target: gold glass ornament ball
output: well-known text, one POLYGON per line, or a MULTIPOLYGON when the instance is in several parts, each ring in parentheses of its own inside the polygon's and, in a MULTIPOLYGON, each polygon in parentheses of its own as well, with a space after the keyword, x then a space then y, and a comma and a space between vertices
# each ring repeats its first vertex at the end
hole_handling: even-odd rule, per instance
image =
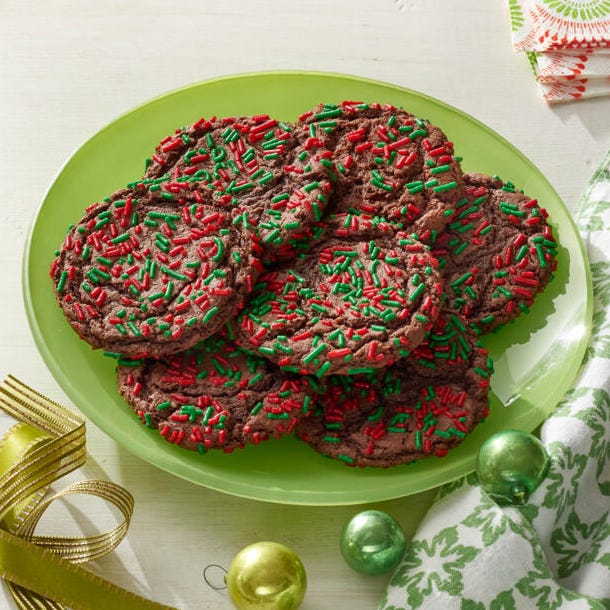
POLYGON ((306 575, 304 567, 297 555, 289 548, 276 542, 262 541, 247 546, 236 555, 229 566, 225 580, 232 601, 238 610, 296 610, 300 605, 306 592, 306 575))

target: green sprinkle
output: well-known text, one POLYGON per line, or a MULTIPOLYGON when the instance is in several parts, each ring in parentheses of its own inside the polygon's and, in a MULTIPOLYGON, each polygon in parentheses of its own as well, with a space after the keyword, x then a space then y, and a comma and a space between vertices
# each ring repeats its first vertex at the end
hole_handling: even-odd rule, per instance
POLYGON ((541 244, 537 243, 535 246, 538 257, 539 262, 541 266, 541 267, 546 268, 547 264, 545 255, 544 250, 541 244))
POLYGON ((340 438, 331 435, 327 435, 323 437, 323 439, 324 441, 332 443, 340 443, 340 438))
POLYGON ((268 355, 275 355, 276 351, 273 347, 264 346, 260 346, 258 349, 259 352, 268 355))
POLYGON ((93 270, 97 276, 107 280, 110 280, 111 278, 110 274, 107 273, 98 268, 93 270))
POLYGON ((523 245, 519 250, 516 255, 515 258, 516 262, 518 262, 522 260, 527 254, 528 250, 529 249, 527 245, 523 245))
POLYGON ((238 193, 252 188, 256 185, 252 182, 248 182, 243 184, 236 186, 231 187, 231 190, 227 189, 227 192, 231 193, 238 193))
POLYGON ((314 117, 315 120, 318 120, 330 118, 335 118, 341 116, 343 110, 339 107, 337 108, 323 111, 315 114, 314 117))
POLYGON ((375 372, 375 369, 374 369, 370 367, 353 367, 355 368, 348 369, 347 372, 348 376, 349 375, 370 374, 375 372))
MULTIPOLYGON (((263 403, 262 401, 258 401, 254 406, 251 411, 251 415, 256 415, 263 407, 263 403)), ((249 383, 249 386, 252 382, 252 379, 249 383)))
POLYGON ((261 380, 264 376, 262 373, 258 373, 248 381, 248 385, 251 386, 255 384, 256 382, 261 380))
POLYGON ((419 129, 410 133, 409 137, 412 141, 416 138, 422 136, 422 137, 428 135, 427 131, 423 129, 419 129))
POLYGON ((451 281, 451 285, 454 289, 455 288, 465 282, 472 276, 472 272, 467 272, 464 274, 459 278, 452 282, 451 281))
POLYGON ((337 458, 348 464, 352 464, 356 461, 354 459, 344 454, 338 454, 337 458))
POLYGON ((217 306, 215 306, 208 310, 204 316, 203 315, 202 321, 204 324, 207 323, 218 313, 219 309, 217 306))
POLYGON ((269 171, 268 170, 258 181, 260 185, 262 185, 266 184, 274 178, 274 176, 273 172, 269 171))
POLYGON ((316 303, 312 303, 310 308, 321 313, 328 314, 328 310, 324 307, 316 303))
POLYGON ((204 414, 203 420, 203 424, 207 426, 209 419, 213 416, 214 412, 214 408, 212 406, 208 406, 204 414))
POLYGON ((163 266, 160 268, 162 272, 176 279, 181 280, 186 280, 187 278, 186 276, 173 270, 168 267, 163 266))
POLYGON ((308 193, 315 189, 319 187, 319 182, 315 181, 308 184, 303 187, 303 190, 308 193))
POLYGON ((282 413, 276 413, 271 412, 267 413, 267 418, 270 419, 288 419, 290 418, 290 414, 286 412, 282 413))
POLYGON ((436 186, 433 188, 434 192, 438 193, 447 191, 457 187, 457 183, 456 181, 452 181, 442 185, 436 186))
POLYGON ((409 301, 412 302, 414 301, 421 296, 421 294, 425 291, 426 287, 424 283, 420 283, 416 288, 409 298, 409 301))
POLYGON ((281 240, 281 234, 280 230, 276 228, 267 235, 263 240, 267 243, 277 242, 278 244, 281 240))
POLYGON ((66 283, 68 278, 68 273, 65 269, 61 274, 57 285, 57 291, 59 292, 63 292, 66 283))
POLYGON ((332 366, 330 362, 328 361, 321 365, 320 367, 316 373, 316 375, 318 378, 323 376, 331 367, 332 366))
POLYGON ((303 362, 308 363, 312 362, 314 360, 326 350, 329 348, 325 343, 320 343, 315 349, 310 352, 303 358, 303 362))
POLYGON ((424 185, 422 181, 416 181, 405 184, 405 188, 407 189, 410 194, 415 194, 424 190, 424 185))
POLYGON ((317 201, 312 203, 312 207, 314 212, 314 217, 316 221, 320 221, 322 218, 322 212, 319 207, 319 205, 317 201))
POLYGON ((211 238, 217 247, 217 252, 212 258, 213 261, 216 262, 220 261, 224 253, 225 247, 224 242, 223 244, 222 240, 218 237, 215 236, 211 238))

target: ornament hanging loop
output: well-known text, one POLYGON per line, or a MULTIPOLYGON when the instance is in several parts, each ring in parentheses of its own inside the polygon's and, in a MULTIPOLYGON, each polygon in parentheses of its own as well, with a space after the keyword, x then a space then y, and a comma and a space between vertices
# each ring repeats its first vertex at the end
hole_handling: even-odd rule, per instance
POLYGON ((203 569, 202 574, 203 579, 208 586, 213 590, 220 591, 226 589, 227 587, 225 580, 227 570, 223 565, 213 563, 209 564, 203 569), (208 573, 212 569, 219 570, 223 573, 222 580, 222 585, 218 585, 218 584, 212 581, 216 579, 210 579, 208 573))

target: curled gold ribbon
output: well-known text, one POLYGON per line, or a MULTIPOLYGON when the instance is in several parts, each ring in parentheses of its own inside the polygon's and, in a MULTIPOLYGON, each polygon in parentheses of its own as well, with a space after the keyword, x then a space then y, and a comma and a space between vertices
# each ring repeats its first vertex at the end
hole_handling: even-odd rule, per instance
POLYGON ((19 421, 0 440, 0 577, 5 580, 16 604, 20 610, 156 610, 176 610, 170 607, 148 600, 109 582, 85 569, 78 564, 100 557, 114 550, 127 533, 133 510, 133 498, 127 490, 109 481, 88 480, 76 483, 48 497, 49 486, 56 480, 83 465, 86 461, 85 422, 79 415, 30 388, 12 376, 8 376, 0 386, 0 408, 19 421), (94 495, 115 505, 123 516, 122 522, 110 531, 90 537, 61 537, 35 535, 35 528, 45 511, 54 500, 73 494, 94 495))

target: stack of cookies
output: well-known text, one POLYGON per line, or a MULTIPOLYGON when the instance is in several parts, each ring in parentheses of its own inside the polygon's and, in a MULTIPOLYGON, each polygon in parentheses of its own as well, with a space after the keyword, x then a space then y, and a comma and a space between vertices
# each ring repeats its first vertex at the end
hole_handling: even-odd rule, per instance
POLYGON ((150 158, 144 176, 87 209, 82 219, 70 229, 50 269, 58 301, 69 323, 87 343, 118 359, 118 389, 146 426, 156 429, 169 442, 203 453, 211 449, 231 450, 293 433, 320 453, 353 466, 387 467, 446 452, 461 441, 487 414, 492 365, 478 338, 524 313, 550 280, 556 267, 557 246, 544 208, 510 184, 488 175, 463 174, 452 143, 438 126, 390 105, 345 102, 318 106, 290 125, 265 116, 202 119, 162 140, 150 158))

